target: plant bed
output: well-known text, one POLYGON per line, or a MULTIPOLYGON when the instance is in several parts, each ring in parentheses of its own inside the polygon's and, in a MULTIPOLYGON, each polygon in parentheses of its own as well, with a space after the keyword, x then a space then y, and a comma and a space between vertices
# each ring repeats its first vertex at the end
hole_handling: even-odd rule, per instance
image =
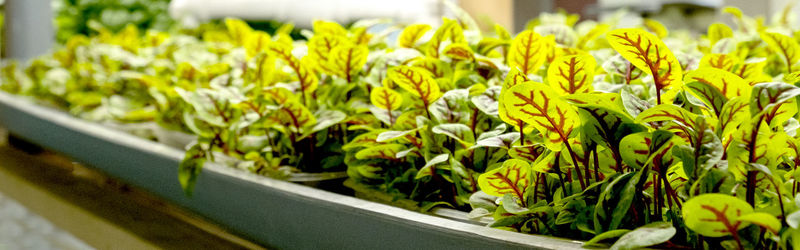
MULTIPOLYGON (((564 13, 542 15, 514 37, 498 25, 492 33, 482 33, 469 16, 454 8, 457 19, 444 18, 440 28, 417 23, 371 32, 377 21, 360 21, 347 28, 333 22, 315 21, 313 29, 301 32, 308 40, 291 40, 288 25, 271 34, 254 31, 241 20, 227 19, 224 26, 211 25, 178 33, 139 32, 132 25, 116 34, 101 29, 95 38, 75 37, 52 55, 35 60, 24 71, 7 64, 2 86, 5 91, 27 95, 89 121, 130 123, 153 122, 166 129, 193 134, 198 138, 187 146, 174 177, 186 193, 182 201, 205 196, 221 171, 250 179, 255 175, 284 179, 298 173, 325 173, 345 171, 357 196, 416 210, 432 210, 445 206, 466 212, 469 219, 492 218, 489 226, 519 232, 587 240, 587 245, 617 248, 787 248, 800 244, 798 189, 798 110, 800 49, 789 16, 779 16, 770 24, 742 15, 737 8, 725 8, 737 22, 737 31, 719 22, 710 26, 706 36, 668 29, 653 19, 621 24, 619 19, 579 22, 577 16, 564 13), (396 42, 385 38, 402 27, 396 42)), ((180 154, 179 150, 159 144, 159 148, 180 154)))
POLYGON ((510 232, 439 218, 283 181, 276 180, 213 164, 204 167, 196 190, 191 198, 186 195, 177 181, 176 167, 184 157, 182 151, 75 118, 61 112, 38 106, 29 101, 0 92, 0 124, 11 132, 25 139, 66 155, 193 211, 230 230, 267 246, 285 249, 331 248, 382 249, 430 248, 443 249, 481 249, 494 248, 523 249, 580 249, 580 242, 536 236, 525 236, 510 232))

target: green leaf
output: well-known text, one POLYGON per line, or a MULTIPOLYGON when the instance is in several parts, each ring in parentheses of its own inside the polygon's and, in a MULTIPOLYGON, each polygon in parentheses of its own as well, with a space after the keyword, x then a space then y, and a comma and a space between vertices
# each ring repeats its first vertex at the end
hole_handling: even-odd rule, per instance
POLYGON ((417 148, 415 147, 414 147, 401 151, 397 152, 395 155, 396 158, 399 159, 406 157, 408 155, 413 152, 417 151, 417 148))
POLYGON ((529 79, 526 75, 521 72, 519 68, 515 67, 511 67, 511 68, 504 80, 503 83, 501 90, 506 90, 516 85, 529 81, 529 79))
MULTIPOLYGON (((282 59, 293 71, 296 77, 302 94, 309 95, 317 89, 319 85, 319 80, 318 78, 307 65, 301 63, 301 61, 293 55, 291 46, 276 42, 274 42, 269 44, 269 54, 282 59)), ((309 102, 306 101, 304 104, 309 102)))
POLYGON ((295 132, 302 132, 306 128, 316 124, 316 118, 307 107, 297 101, 289 101, 283 104, 278 112, 275 112, 269 117, 274 123, 282 125, 289 128, 295 132))
POLYGON ((647 110, 639 114, 636 118, 636 122, 640 122, 648 123, 666 121, 673 122, 683 127, 694 129, 696 126, 695 121, 697 118, 697 114, 693 114, 686 110, 672 104, 661 104, 647 110))
POLYGON ((501 167, 487 172, 480 175, 478 179, 478 183, 481 190, 488 194, 501 197, 508 193, 511 193, 521 200, 525 200, 523 195, 530 184, 531 177, 530 166, 526 161, 514 159, 509 159, 504 162, 501 167))
POLYGON ((694 145, 678 145, 675 150, 682 150, 686 153, 677 155, 682 160, 684 172, 692 177, 696 177, 696 168, 707 170, 716 165, 722 158, 725 152, 722 143, 711 128, 705 127, 705 123, 703 120, 696 122, 702 126, 696 131, 693 140, 694 145))
POLYGON ((179 165, 178 174, 179 183, 187 196, 191 196, 198 177, 202 171, 202 168, 205 162, 205 153, 202 149, 201 144, 197 143, 188 149, 184 158, 179 165))
POLYGON ((753 117, 758 117, 764 115, 769 116, 770 113, 777 109, 779 105, 792 99, 800 94, 800 88, 796 87, 796 86, 780 82, 770 82, 768 83, 760 83, 753 86, 752 97, 750 101, 750 112, 753 117))
POLYGON ((348 80, 351 80, 352 75, 356 74, 366 63, 369 51, 367 46, 350 44, 345 43, 335 47, 330 52, 330 57, 328 57, 328 63, 337 75, 348 80))
POLYGON ((698 98, 708 107, 714 112, 716 116, 719 116, 725 103, 728 101, 726 97, 719 92, 719 90, 710 85, 699 82, 691 82, 685 85, 685 86, 694 96, 698 98))
POLYGON ((451 78, 454 69, 446 62, 442 60, 436 58, 430 57, 422 57, 414 60, 412 66, 427 70, 428 72, 432 74, 434 78, 451 78))
POLYGON ((778 33, 768 32, 762 32, 760 35, 761 39, 769 45, 770 49, 772 49, 774 53, 778 53, 786 64, 787 68, 786 72, 793 72, 792 66, 800 59, 800 44, 792 37, 778 33))
POLYGON ((213 126, 222 127, 226 126, 226 123, 220 114, 223 110, 218 109, 220 103, 213 91, 206 89, 199 90, 194 92, 190 92, 176 86, 175 90, 177 93, 183 100, 194 108, 194 115, 201 120, 213 126))
POLYGON ((797 229, 800 227, 800 210, 793 212, 790 214, 786 216, 786 221, 788 225, 792 228, 797 229))
POLYGON ((642 178, 644 171, 639 171, 635 172, 629 172, 617 177, 606 186, 599 196, 598 201, 595 205, 593 222, 595 232, 601 232, 618 229, 623 220, 627 218, 627 213, 630 208, 634 198, 636 197, 636 187, 648 178, 642 178), (604 227, 604 222, 607 227, 604 227))
POLYGON ((536 162, 539 157, 544 154, 546 148, 539 144, 531 144, 533 145, 519 146, 512 146, 508 152, 508 155, 515 159, 519 159, 526 160, 530 162, 536 162))
POLYGON ((600 242, 604 240, 616 238, 620 237, 631 231, 632 230, 626 229, 616 229, 618 230, 613 230, 602 233, 597 235, 588 241, 584 243, 583 244, 584 247, 588 247, 601 246, 600 242))
POLYGON ((527 214, 531 212, 530 210, 520 205, 521 201, 516 198, 510 193, 506 193, 502 198, 502 207, 508 212, 516 215, 520 215, 527 214))
POLYGON ((722 108, 719 118, 719 123, 716 132, 719 138, 724 139, 729 138, 738 126, 744 122, 747 121, 749 113, 747 108, 749 104, 746 99, 739 97, 734 97, 727 102, 722 108))
POLYGON ((611 248, 612 250, 623 249, 636 249, 659 244, 666 242, 674 236, 677 231, 670 222, 654 222, 638 228, 626 234, 614 243, 611 248))
POLYGON ((732 29, 725 24, 717 22, 712 24, 708 27, 707 35, 709 39, 711 45, 713 45, 718 41, 721 39, 734 36, 733 35, 733 33, 732 29))
POLYGON ((398 47, 410 48, 414 47, 416 43, 427 31, 431 29, 431 26, 426 24, 414 24, 408 26, 402 31, 397 40, 398 47))
POLYGON ((494 196, 489 195, 482 191, 479 191, 474 193, 470 196, 469 201, 470 205, 473 209, 482 208, 492 211, 497 207, 496 201, 498 198, 494 196))
POLYGON ((320 110, 315 113, 316 123, 306 134, 317 132, 330 127, 334 125, 338 124, 348 117, 344 112, 336 110, 320 110))
POLYGON ((498 102, 500 95, 501 87, 497 86, 493 86, 486 89, 482 94, 474 96, 470 98, 471 102, 481 111, 486 114, 493 117, 498 117, 498 102))
POLYGON ((448 158, 449 158, 449 154, 440 154, 436 156, 427 161, 425 165, 418 171, 416 176, 415 179, 420 179, 426 176, 430 176, 433 175, 433 170, 434 172, 433 166, 443 163, 447 162, 448 158))
POLYGON ((385 131, 379 134, 375 139, 376 142, 389 142, 402 139, 409 135, 418 131, 420 130, 418 129, 413 129, 409 130, 405 130, 401 131, 391 130, 385 131))
POLYGON ((733 55, 716 53, 710 53, 704 55, 701 59, 699 65, 700 68, 706 67, 710 67, 732 72, 737 64, 741 63, 741 59, 740 59, 733 55))
POLYGON ((606 60, 601 65, 605 72, 609 73, 612 77, 616 76, 625 78, 630 68, 631 80, 635 80, 642 76, 643 76, 643 72, 639 69, 630 64, 622 55, 617 54, 617 55, 612 56, 606 60))
POLYGON ((316 34, 308 40, 307 44, 308 50, 308 56, 316 61, 315 66, 319 67, 323 72, 330 73, 334 73, 335 62, 329 63, 332 50, 342 44, 347 42, 345 37, 327 33, 329 34, 316 34))
POLYGON ((653 19, 645 18, 643 21, 643 25, 651 32, 658 36, 656 37, 662 38, 662 39, 666 37, 668 33, 668 31, 664 25, 658 21, 653 19))
POLYGON ((648 159, 650 154, 651 134, 647 132, 634 133, 623 138, 620 143, 620 151, 623 161, 628 165, 638 169, 644 166, 648 159))
POLYGON ((636 196, 636 192, 637 186, 641 186, 640 182, 646 181, 647 178, 641 176, 645 176, 646 171, 638 171, 622 188, 618 194, 619 200, 614 206, 613 211, 611 215, 611 220, 609 224, 609 230, 613 230, 618 228, 630 209, 633 200, 636 196))
POLYGON ((383 144, 381 145, 377 145, 372 147, 368 147, 357 152, 355 158, 360 160, 367 159, 375 159, 396 160, 395 155, 399 152, 405 149, 405 146, 401 144, 383 144))
POLYGON ((560 156, 557 160, 556 156, 559 154, 556 152, 552 152, 552 151, 542 156, 544 157, 537 157, 537 160, 533 166, 532 169, 533 170, 540 173, 548 173, 552 170, 555 165, 556 161, 561 159, 561 157, 560 156))
POLYGON ((359 135, 354 138, 349 142, 343 146, 342 145, 342 150, 348 151, 352 149, 363 147, 368 147, 373 146, 377 144, 382 144, 377 141, 377 137, 382 133, 386 131, 382 129, 377 129, 372 131, 359 135))
POLYGON ((451 58, 454 60, 470 60, 474 59, 474 53, 470 47, 466 44, 459 43, 455 44, 450 44, 446 46, 442 52, 446 56, 451 58))
POLYGON ((492 137, 498 136, 504 133, 507 129, 507 124, 503 123, 501 123, 501 124, 495 127, 494 129, 482 132, 478 136, 477 140, 481 140, 492 137))
POLYGON ((443 22, 441 26, 437 29, 433 35, 426 45, 425 51, 427 55, 438 58, 439 56, 439 51, 443 44, 446 40, 450 40, 451 43, 466 43, 462 29, 460 23, 456 20, 451 19, 447 18, 443 18, 443 22))
POLYGON ((511 68, 519 68, 521 73, 524 75, 535 73, 544 62, 545 60, 545 43, 543 37, 532 30, 525 30, 517 35, 512 42, 508 54, 507 59, 511 68))
POLYGON ((602 23, 600 23, 596 25, 590 30, 581 36, 579 38, 576 44, 576 47, 582 49, 586 49, 585 47, 587 44, 601 35, 605 34, 606 32, 610 27, 610 25, 602 23))
POLYGON ((762 212, 754 212, 756 213, 745 214, 738 218, 738 221, 752 223, 757 225, 772 232, 772 233, 777 235, 781 228, 781 223, 774 215, 762 212))
POLYGON ((508 149, 512 147, 513 142, 517 141, 520 137, 519 133, 515 132, 511 132, 495 136, 482 138, 484 134, 480 134, 479 139, 472 148, 483 147, 492 147, 503 148, 508 149))
MULTIPOLYGON (((637 68, 650 74, 654 79, 655 88, 657 93, 672 88, 678 88, 682 83, 682 68, 677 59, 665 44, 656 36, 648 32, 638 28, 624 28, 610 31, 606 36, 610 45, 626 59, 637 68)), ((657 94, 658 98, 657 103, 669 103, 669 101, 661 100, 660 94, 657 94)))
POLYGON ((501 105, 509 105, 509 113, 516 117, 520 117, 525 123, 530 124, 543 134, 546 137, 545 144, 550 150, 559 151, 562 149, 562 145, 571 136, 572 132, 580 123, 580 117, 570 104, 564 101, 548 86, 540 83, 530 82, 526 82, 517 85, 507 90, 502 96, 501 105))
MULTIPOLYGON (((744 79, 734 74, 724 70, 710 67, 703 67, 686 74, 684 81, 687 83, 697 82, 715 89, 726 98, 730 98, 738 96, 749 97, 750 95, 751 88, 744 79)), ((697 97, 702 99, 702 95, 697 97)))
MULTIPOLYGON (((502 227, 511 225, 523 222, 529 219, 529 215, 515 215, 513 216, 505 216, 499 219, 495 219, 494 223, 493 223, 488 226, 493 227, 502 227)), ((500 209, 496 210, 500 212, 500 209)), ((494 213, 497 214, 497 212, 494 213)))
POLYGON ((432 132, 438 134, 442 134, 454 139, 466 147, 471 146, 475 141, 475 139, 472 130, 466 125, 459 123, 447 123, 437 125, 432 128, 432 132))
POLYGON ((444 123, 465 123, 470 119, 470 114, 466 108, 468 100, 469 92, 467 89, 457 89, 448 91, 439 99, 431 104, 429 108, 430 114, 438 121, 444 123))
POLYGON ((687 227, 701 235, 709 237, 719 237, 729 235, 734 232, 749 225, 749 222, 736 223, 740 217, 753 212, 753 208, 746 202, 738 198, 729 195, 721 194, 704 194, 694 197, 685 202, 682 209, 684 221, 687 227))
POLYGON ((592 85, 596 63, 594 58, 586 52, 582 54, 572 55, 556 57, 548 68, 547 75, 548 82, 555 92, 561 95, 592 92, 593 88, 592 85))
POLYGON ((403 100, 402 95, 395 91, 389 88, 385 87, 377 87, 371 91, 370 96, 370 100, 372 104, 379 108, 389 110, 394 110, 399 109, 402 105, 403 100))
POLYGON ((793 228, 788 230, 781 235, 781 244, 790 246, 794 249, 800 249, 800 230, 796 229, 793 228))
POLYGON ((399 111, 390 111, 386 109, 382 109, 376 106, 371 106, 373 107, 369 107, 369 110, 375 118, 382 122, 388 126, 392 126, 397 124, 398 122, 397 121, 402 117, 402 113, 399 111))
POLYGON ((780 162, 783 155, 790 153, 789 142, 789 136, 784 132, 774 132, 762 121, 761 126, 757 126, 758 132, 754 121, 741 124, 739 128, 732 136, 733 138, 728 150, 728 157, 729 169, 736 174, 744 175, 746 171, 750 169, 750 163, 759 163, 774 169, 780 162))
POLYGON ((578 113, 582 122, 582 132, 590 139, 596 143, 603 145, 611 149, 615 154, 619 153, 620 143, 623 138, 627 135, 648 130, 647 128, 639 124, 635 124, 632 118, 618 109, 610 107, 606 105, 579 105, 578 113))
POLYGON ((438 84, 430 74, 426 70, 422 68, 403 66, 398 66, 388 70, 387 76, 388 78, 399 85, 399 86, 413 95, 420 98, 426 106, 427 106, 436 101, 441 95, 440 89, 438 84))
POLYGON ((620 91, 621 100, 625 109, 632 117, 636 117, 642 112, 651 108, 652 104, 646 101, 641 99, 635 95, 627 88, 622 88, 620 91))
POLYGON ((576 221, 576 216, 572 211, 566 210, 561 210, 556 217, 555 224, 558 225, 570 224, 576 221))
POLYGON ((651 155, 666 151, 673 145, 669 144, 675 139, 674 134, 668 131, 662 130, 657 130, 652 132, 652 142, 650 145, 650 149, 651 155))
POLYGON ((481 218, 491 215, 494 212, 489 210, 486 209, 486 208, 478 207, 480 208, 475 208, 469 212, 469 214, 467 216, 468 219, 473 220, 478 220, 481 218))

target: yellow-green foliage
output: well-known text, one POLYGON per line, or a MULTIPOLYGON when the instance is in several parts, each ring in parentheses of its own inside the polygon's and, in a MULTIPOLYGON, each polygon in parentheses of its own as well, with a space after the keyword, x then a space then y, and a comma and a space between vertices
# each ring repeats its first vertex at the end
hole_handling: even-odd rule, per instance
POLYGON ((800 205, 795 198, 800 192, 800 144, 798 115, 800 36, 786 11, 772 23, 742 15, 737 8, 724 9, 736 19, 736 28, 715 22, 703 36, 669 28, 650 18, 620 26, 616 19, 578 22, 577 15, 543 14, 516 36, 497 25, 492 32, 481 32, 467 16, 444 18, 439 28, 423 24, 399 25, 398 40, 389 40, 386 32, 370 33, 372 22, 358 22, 348 28, 329 21, 316 21, 304 40, 291 40, 288 25, 271 34, 254 30, 241 20, 230 19, 220 26, 205 26, 189 35, 139 31, 132 25, 115 34, 104 30, 94 37, 76 36, 50 55, 39 58, 23 69, 9 62, 3 69, 1 89, 38 98, 86 119, 119 123, 151 122, 196 136, 180 169, 180 183, 190 191, 204 162, 213 161, 278 178, 291 177, 296 172, 343 172, 356 181, 405 199, 417 200, 423 208, 447 206, 470 211, 473 218, 493 217, 492 228, 586 240, 592 245, 619 238, 611 248, 663 247, 718 248, 800 248, 800 205))

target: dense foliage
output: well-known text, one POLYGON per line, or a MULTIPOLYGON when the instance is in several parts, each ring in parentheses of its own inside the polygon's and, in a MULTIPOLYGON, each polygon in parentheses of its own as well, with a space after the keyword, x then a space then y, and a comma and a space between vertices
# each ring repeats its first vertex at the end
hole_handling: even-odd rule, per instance
POLYGON ((150 29, 167 30, 175 22, 169 17, 167 10, 170 0, 53 0, 54 22, 57 31, 56 37, 59 42, 65 42, 72 36, 81 34, 86 35, 93 34, 96 28, 91 25, 104 27, 116 33, 129 24, 133 24, 142 29, 150 29))
MULTIPOLYGON (((706 35, 696 37, 682 30, 669 31, 655 20, 621 24, 618 19, 577 22, 577 15, 543 14, 515 37, 498 25, 491 34, 482 34, 470 17, 457 10, 457 19, 444 18, 438 29, 425 24, 397 25, 372 33, 375 21, 360 21, 347 28, 333 22, 315 21, 313 31, 302 32, 308 41, 292 40, 288 24, 272 34, 253 30, 241 20, 228 19, 223 28, 210 26, 183 35, 148 31, 143 34, 133 25, 117 33, 102 29, 96 37, 75 36, 53 54, 39 58, 23 69, 12 63, 3 66, 2 90, 31 96, 93 121, 133 124, 156 121, 163 128, 195 135, 180 169, 180 184, 190 192, 204 162, 211 161, 281 179, 298 172, 346 172, 352 180, 403 199, 418 201, 423 207, 448 206, 470 211, 470 218, 493 217, 493 228, 587 240, 587 246, 615 242, 612 248, 662 247, 729 248, 800 248, 800 159, 798 109, 800 70, 800 33, 795 33, 785 11, 770 23, 742 15, 738 9, 726 8, 738 25, 735 30, 722 23, 711 24, 706 35), (386 38, 399 29, 397 41, 386 38)), ((131 129, 144 136, 159 137, 154 134, 131 129)))

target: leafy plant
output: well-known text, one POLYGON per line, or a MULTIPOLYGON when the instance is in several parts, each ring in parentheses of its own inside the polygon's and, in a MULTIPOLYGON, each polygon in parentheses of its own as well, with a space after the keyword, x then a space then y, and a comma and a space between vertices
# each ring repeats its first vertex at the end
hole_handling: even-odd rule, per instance
POLYGON ((55 52, 21 68, 14 63, 4 64, 1 89, 33 97, 86 119, 113 124, 147 137, 165 141, 157 132, 178 131, 195 139, 181 145, 188 153, 179 168, 180 184, 190 193, 203 165, 212 162, 291 181, 296 173, 343 172, 359 187, 365 186, 423 210, 444 206, 468 211, 471 218, 491 217, 493 228, 585 240, 587 245, 625 249, 645 247, 676 248, 794 248, 800 245, 798 110, 798 36, 785 15, 768 24, 728 7, 738 26, 734 29, 720 22, 710 26, 706 35, 697 37, 678 30, 668 30, 655 20, 644 19, 620 29, 617 19, 578 22, 577 15, 545 14, 529 23, 529 28, 514 36, 499 25, 490 33, 480 31, 468 15, 442 19, 442 26, 391 24, 385 31, 371 32, 375 21, 358 22, 349 27, 326 21, 316 21, 312 30, 301 31, 307 40, 292 40, 290 24, 270 33, 255 30, 241 20, 229 19, 221 26, 209 25, 181 34, 139 30, 131 25, 116 33, 104 29, 92 37, 76 36, 55 52), (161 125, 155 129, 127 128, 147 123, 161 125), (386 38, 398 32, 397 41, 386 38))
MULTIPOLYGON (((504 180, 506 185, 479 180, 481 191, 473 195, 473 217, 494 216, 494 226, 524 232, 590 239, 586 245, 595 245, 605 240, 619 238, 612 248, 635 248, 656 245, 664 247, 684 246, 708 248, 743 248, 789 247, 788 230, 785 220, 787 212, 796 209, 789 201, 797 192, 793 174, 797 153, 793 148, 796 132, 797 96, 792 73, 798 43, 789 36, 761 27, 748 33, 760 34, 762 40, 726 41, 741 44, 724 53, 709 53, 686 62, 678 59, 694 50, 701 52, 730 37, 735 32, 722 24, 714 24, 709 30, 709 46, 693 45, 675 54, 661 39, 668 38, 667 32, 651 20, 645 20, 640 28, 613 29, 604 35, 608 43, 621 57, 609 56, 599 76, 587 86, 583 80, 597 69, 589 59, 578 49, 562 43, 560 54, 539 70, 524 69, 512 60, 499 99, 501 118, 520 132, 520 139, 512 147, 536 146, 541 154, 528 158, 513 154, 501 168, 481 174, 480 179, 504 180), (497 197, 498 206, 478 206, 486 195, 497 197), (529 163, 533 174, 507 166, 521 166, 520 160, 529 163), (526 183, 517 183, 525 175, 533 177, 526 183), (549 84, 528 80, 538 78, 549 84)), ((519 41, 531 40, 527 31, 518 35, 519 41)), ((509 53, 516 60, 518 50, 509 53)))
POLYGON ((56 38, 60 42, 66 42, 71 37, 77 35, 88 35, 93 31, 92 25, 100 25, 115 32, 122 30, 128 24, 132 24, 141 29, 148 29, 167 30, 174 22, 169 16, 167 12, 169 0, 142 0, 124 1, 102 0, 89 1, 71 0, 53 0, 54 14, 54 23, 57 30, 56 38))

